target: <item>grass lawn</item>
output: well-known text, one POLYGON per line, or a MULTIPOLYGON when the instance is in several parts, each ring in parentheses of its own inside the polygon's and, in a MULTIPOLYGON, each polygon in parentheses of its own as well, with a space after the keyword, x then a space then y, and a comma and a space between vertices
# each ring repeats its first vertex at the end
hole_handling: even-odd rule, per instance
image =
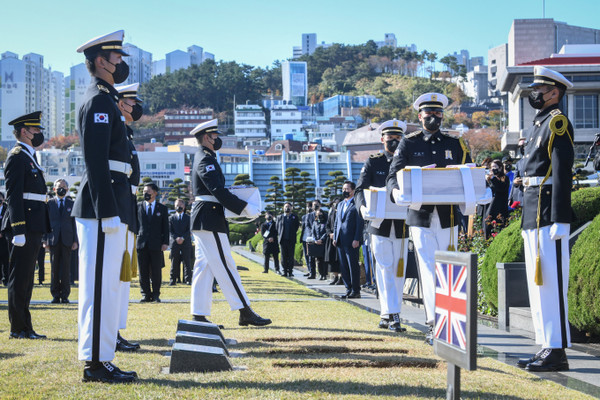
MULTIPOLYGON (((248 267, 250 271, 241 271, 242 280, 256 311, 274 321, 272 325, 260 328, 237 326, 238 312, 231 312, 221 293, 214 296, 212 321, 225 325, 224 336, 240 342, 229 350, 243 354, 230 360, 237 369, 231 372, 213 373, 165 374, 162 370, 170 364, 164 354, 171 350, 167 340, 174 338, 178 319, 189 317, 189 285, 168 286, 169 266, 163 269, 162 304, 130 304, 128 328, 121 332, 125 338, 141 343, 142 349, 135 353, 117 353, 115 363, 124 370, 136 370, 141 378, 137 384, 113 385, 81 382, 83 363, 77 360, 77 305, 45 304, 31 306, 34 328, 50 338, 44 341, 10 340, 6 304, 0 304, 0 311, 4 317, 0 327, 0 399, 109 399, 132 398, 165 399, 329 399, 446 398, 446 364, 434 355, 431 347, 423 344, 423 334, 410 328, 403 334, 394 334, 376 328, 379 317, 343 302, 334 301, 274 273, 262 274, 262 266, 235 255, 237 264, 248 267)), ((462 371, 462 397, 488 399, 585 399, 590 397, 544 380, 490 358, 479 357, 477 372, 462 371)), ((49 284, 34 287, 33 299, 50 301, 49 284)), ((131 299, 140 300, 138 280, 132 283, 131 299)), ((7 300, 6 287, 0 289, 0 300, 7 300)), ((77 288, 73 287, 71 299, 77 300, 77 288)))

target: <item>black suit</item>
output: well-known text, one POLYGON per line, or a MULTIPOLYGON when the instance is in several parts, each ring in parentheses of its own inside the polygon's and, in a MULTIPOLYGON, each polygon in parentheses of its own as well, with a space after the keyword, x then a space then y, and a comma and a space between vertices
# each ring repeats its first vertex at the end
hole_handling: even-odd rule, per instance
POLYGON ((312 227, 315 220, 315 212, 311 212, 306 214, 302 218, 302 222, 301 239, 303 248, 303 252, 309 273, 313 276, 315 276, 315 261, 312 257, 308 255, 308 250, 307 246, 306 239, 312 235, 312 227))
POLYGON ((137 241, 137 246, 139 273, 141 292, 145 298, 155 300, 160 296, 161 276, 161 270, 164 265, 162 246, 169 244, 169 230, 168 211, 167 207, 155 200, 152 204, 152 215, 147 215, 147 205, 145 201, 138 203, 138 211, 139 231, 137 241))
POLYGON ((180 269, 181 262, 183 261, 184 268, 183 279, 184 283, 191 284, 192 276, 191 253, 192 249, 190 223, 190 216, 185 213, 180 214, 176 213, 169 217, 169 227, 171 242, 171 250, 170 257, 172 261, 170 279, 170 283, 181 282, 180 269), (183 244, 178 244, 176 239, 180 237, 183 238, 183 244))
POLYGON ((337 207, 336 219, 334 233, 334 238, 338 252, 338 256, 340 263, 340 271, 348 294, 352 293, 356 294, 360 294, 360 271, 358 262, 359 260, 359 245, 355 249, 352 245, 353 241, 361 242, 363 236, 364 222, 355 205, 354 199, 351 199, 344 209, 344 201, 340 202, 337 207))
POLYGON ((34 272, 35 264, 42 242, 42 236, 48 232, 50 228, 46 203, 38 200, 24 199, 24 193, 31 193, 35 195, 45 195, 47 190, 43 173, 33 155, 24 144, 17 142, 14 148, 9 152, 4 171, 6 181, 8 210, 3 219, 2 231, 7 235, 7 240, 11 241, 14 236, 25 235, 26 242, 24 246, 11 246, 9 271, 8 292, 8 308, 11 332, 16 333, 33 330, 29 308, 33 287, 34 272))
POLYGON ((67 197, 64 198, 62 207, 60 207, 60 199, 57 197, 48 202, 48 211, 50 219, 51 232, 44 238, 50 248, 51 262, 51 293, 54 298, 68 299, 70 292, 70 272, 72 245, 77 242, 75 220, 71 215, 73 207, 73 200, 67 197))
MULTIPOLYGON (((4 234, 0 233, 0 276, 4 285, 7 286, 8 282, 9 274, 9 247, 8 242, 4 234)), ((0 226, 2 226, 2 221, 6 213, 7 207, 4 203, 0 208, 0 226)))
POLYGON ((276 225, 276 221, 267 221, 261 225, 261 234, 263 237, 263 244, 264 266, 264 271, 268 273, 269 265, 269 259, 272 254, 273 258, 275 271, 279 271, 279 255, 278 234, 276 225), (269 241, 270 238, 273 241, 269 241))
POLYGON ((292 274, 294 263, 294 254, 297 230, 299 229, 300 223, 298 217, 292 213, 288 215, 282 214, 277 217, 276 224, 278 235, 278 241, 281 248, 282 265, 285 274, 292 274))

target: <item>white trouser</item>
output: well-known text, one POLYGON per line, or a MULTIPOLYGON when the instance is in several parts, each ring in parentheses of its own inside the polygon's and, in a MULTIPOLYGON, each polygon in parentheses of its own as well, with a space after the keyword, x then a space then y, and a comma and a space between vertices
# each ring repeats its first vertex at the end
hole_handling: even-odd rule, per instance
POLYGON ((193 274, 193 283, 191 305, 191 314, 196 315, 207 316, 211 315, 212 297, 212 287, 213 279, 216 279, 222 291, 232 310, 237 310, 249 305, 249 300, 242 285, 241 279, 232 256, 227 234, 201 230, 202 231, 192 231, 196 248, 196 256, 193 274))
POLYGON ((452 233, 454 243, 456 248, 458 241, 458 226, 444 229, 441 226, 437 210, 434 210, 429 228, 421 227, 410 227, 410 233, 414 245, 417 258, 421 285, 423 293, 423 298, 426 314, 426 323, 430 325, 434 324, 435 294, 435 250, 447 251, 452 233))
POLYGON ((127 230, 126 224, 120 224, 117 232, 109 234, 102 234, 105 243, 99 243, 100 220, 76 218, 76 227, 80 245, 79 250, 79 287, 78 322, 79 335, 78 346, 79 360, 90 361, 111 361, 114 357, 117 333, 119 325, 119 314, 121 290, 120 274, 123 254, 125 249, 125 237, 127 230), (101 259, 97 260, 99 250, 101 259))
POLYGON ((371 248, 375 258, 376 268, 376 279, 379 296, 381 310, 380 314, 382 318, 387 318, 391 314, 400 313, 401 309, 404 283, 407 263, 408 245, 408 239, 395 238, 394 227, 392 223, 390 237, 371 235, 371 248), (397 269, 400 258, 404 259, 404 273, 402 277, 397 277, 397 269))
MULTIPOLYGON (((130 290, 130 282, 126 282, 120 281, 121 285, 121 295, 120 299, 121 301, 119 321, 119 325, 118 329, 126 329, 129 302, 130 290)), ((134 233, 128 230, 126 243, 129 254, 131 258, 133 254, 134 242, 134 233)), ((133 257, 130 261, 133 262, 133 257)))
POLYGON ((556 241, 550 239, 550 226, 540 227, 540 250, 541 268, 543 285, 539 286, 535 284, 535 274, 537 251, 537 229, 523 230, 525 257, 530 306, 537 344, 541 344, 543 348, 565 348, 571 346, 570 332, 568 322, 568 303, 567 298, 569 278, 569 256, 568 239, 560 239, 561 259, 561 271, 559 275, 558 269, 556 241), (560 293, 559 285, 562 286, 562 293, 560 293))

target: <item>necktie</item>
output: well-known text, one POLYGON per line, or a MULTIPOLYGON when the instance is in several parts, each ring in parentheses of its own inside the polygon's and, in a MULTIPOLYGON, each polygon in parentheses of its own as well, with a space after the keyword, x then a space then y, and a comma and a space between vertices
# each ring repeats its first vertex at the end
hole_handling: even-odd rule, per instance
POLYGON ((60 199, 59 202, 59 211, 61 216, 62 216, 64 208, 63 205, 63 199, 60 199))
POLYGON ((152 216, 152 204, 149 204, 148 207, 147 212, 147 216, 150 217, 152 216))

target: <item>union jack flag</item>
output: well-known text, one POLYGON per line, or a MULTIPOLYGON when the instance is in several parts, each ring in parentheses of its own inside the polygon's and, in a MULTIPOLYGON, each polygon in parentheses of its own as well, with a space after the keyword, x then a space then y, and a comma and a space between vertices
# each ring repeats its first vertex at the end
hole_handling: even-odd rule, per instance
POLYGON ((436 277, 435 312, 435 320, 434 337, 437 339, 458 347, 462 350, 466 350, 466 328, 467 296, 467 267, 463 265, 436 263, 435 269, 436 277))

